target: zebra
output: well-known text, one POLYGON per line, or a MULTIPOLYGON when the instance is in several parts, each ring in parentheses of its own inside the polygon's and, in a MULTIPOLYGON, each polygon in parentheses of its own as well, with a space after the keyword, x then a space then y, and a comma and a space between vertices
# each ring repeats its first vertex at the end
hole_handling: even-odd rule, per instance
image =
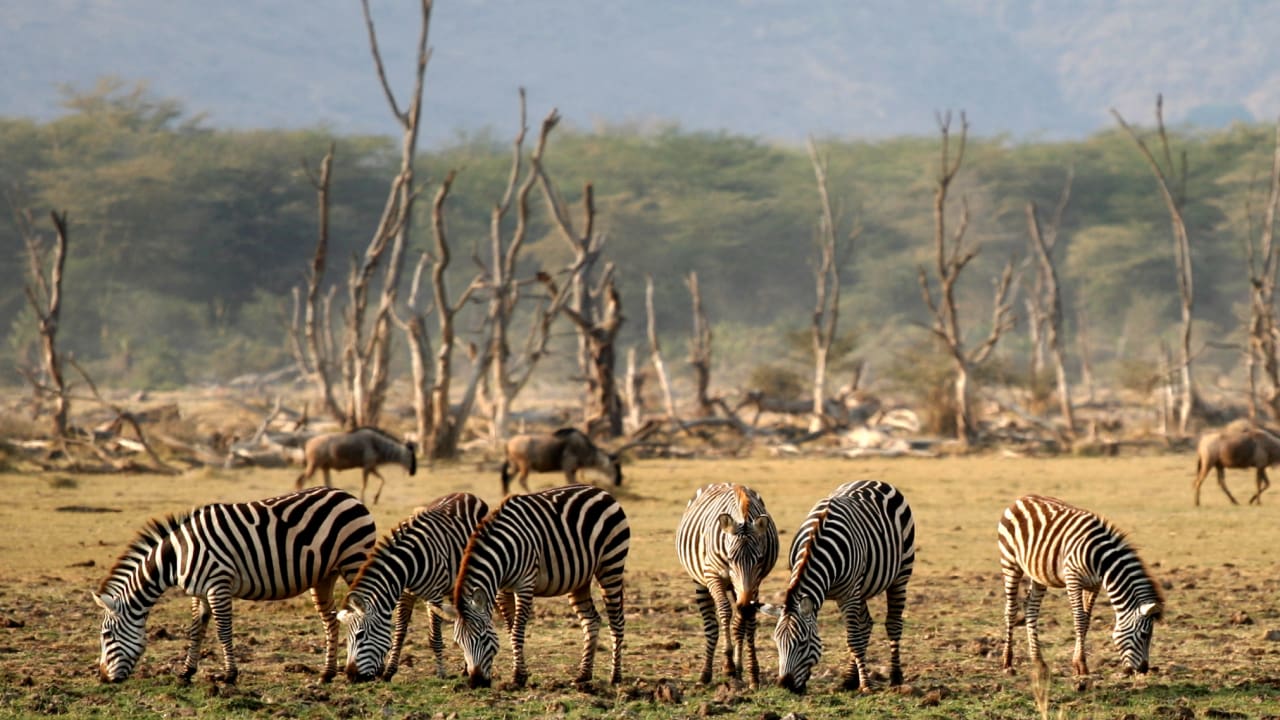
POLYGON ((567 485, 530 494, 509 496, 475 529, 464 552, 451 606, 445 609, 447 619, 455 620, 454 640, 463 650, 470 687, 490 687, 493 662, 499 648, 491 614, 497 604, 509 631, 513 657, 513 686, 523 688, 528 678, 524 652, 525 629, 532 610, 533 598, 568 594, 583 631, 584 641, 576 684, 591 682, 600 617, 591 599, 590 581, 594 578, 602 591, 612 639, 612 684, 620 683, 624 626, 623 574, 630 543, 630 529, 624 509, 607 491, 589 485, 567 485))
POLYGON ((721 482, 700 488, 690 501, 677 529, 676 543, 679 560, 696 585, 696 597, 706 640, 704 662, 699 681, 704 684, 711 682, 714 655, 719 636, 725 636, 725 673, 739 678, 745 663, 752 688, 760 684, 755 645, 756 616, 759 585, 776 563, 779 547, 777 529, 760 496, 747 486, 721 482))
POLYGON ((825 599, 837 600, 844 617, 847 643, 851 656, 843 675, 843 689, 869 691, 869 673, 864 656, 873 624, 866 600, 883 592, 887 598, 886 630, 890 643, 890 684, 896 686, 904 680, 899 656, 907 585, 915 562, 915 523, 907 499, 892 485, 878 481, 857 481, 843 484, 813 507, 792 542, 789 557, 792 572, 782 607, 763 605, 761 612, 779 617, 773 636, 779 655, 778 684, 797 694, 804 693, 813 668, 823 652, 816 614, 825 599))
POLYGON ((1066 588, 1074 619, 1075 646, 1072 664, 1078 687, 1083 688, 1083 679, 1088 673, 1084 644, 1098 590, 1104 590, 1110 598, 1116 616, 1113 639, 1129 669, 1146 674, 1154 622, 1163 615, 1163 593, 1122 532, 1100 516, 1057 499, 1029 494, 1018 499, 1004 511, 997 531, 1005 593, 1005 638, 1003 650, 1003 670, 1013 674, 1013 636, 1020 584, 1025 574, 1031 580, 1025 610, 1030 655, 1040 673, 1046 670, 1039 645, 1037 627, 1041 602, 1048 587, 1066 588))
POLYGON ((437 676, 445 677, 441 623, 438 612, 442 600, 452 592, 462 553, 472 532, 489 511, 487 503, 471 493, 455 493, 440 498, 402 522, 371 553, 357 575, 338 618, 345 628, 348 641, 347 677, 358 683, 378 677, 389 681, 397 672, 400 655, 412 616, 415 601, 420 598, 430 603, 430 643, 435 655, 437 676))
POLYGON ((202 640, 211 617, 215 623, 223 654, 223 672, 219 679, 234 684, 238 674, 232 650, 232 599, 275 600, 293 597, 308 589, 326 628, 326 656, 322 682, 335 676, 339 624, 333 606, 333 588, 339 574, 350 584, 376 540, 376 528, 370 511, 348 492, 326 488, 314 488, 255 502, 204 505, 185 513, 151 520, 117 561, 92 598, 105 612, 101 630, 100 678, 107 683, 127 680, 145 648, 145 624, 151 609, 168 587, 177 587, 192 597, 192 620, 188 633, 189 643, 180 676, 186 682, 196 673, 202 640))

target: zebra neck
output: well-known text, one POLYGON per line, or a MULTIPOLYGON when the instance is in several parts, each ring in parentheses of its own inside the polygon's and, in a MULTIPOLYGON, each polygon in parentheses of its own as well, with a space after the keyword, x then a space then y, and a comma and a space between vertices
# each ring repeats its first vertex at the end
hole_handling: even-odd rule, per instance
POLYGON ((178 569, 177 556, 172 536, 151 549, 123 579, 118 597, 124 600, 128 606, 136 611, 148 611, 156 603, 166 590, 178 584, 178 569))
POLYGON ((1138 556, 1129 548, 1125 547, 1122 552, 1110 556, 1107 566, 1100 568, 1102 585, 1117 613, 1138 610, 1143 604, 1160 601, 1160 593, 1138 556))
POLYGON ((396 548, 388 546, 371 559, 351 591, 351 595, 358 598, 365 603, 366 610, 379 610, 388 611, 395 606, 408 583, 408 574, 416 571, 416 563, 405 553, 396 552, 396 548))

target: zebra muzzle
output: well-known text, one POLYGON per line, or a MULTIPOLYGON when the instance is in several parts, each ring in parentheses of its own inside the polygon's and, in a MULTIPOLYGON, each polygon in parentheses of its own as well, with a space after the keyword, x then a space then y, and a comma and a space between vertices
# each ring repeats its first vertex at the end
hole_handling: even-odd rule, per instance
POLYGON ((778 684, 791 692, 797 694, 805 694, 807 688, 806 684, 796 682, 793 675, 788 674, 778 678, 778 684))
POLYGON ((485 675, 478 670, 470 672, 468 679, 468 684, 471 689, 484 688, 490 688, 492 684, 492 678, 485 675))

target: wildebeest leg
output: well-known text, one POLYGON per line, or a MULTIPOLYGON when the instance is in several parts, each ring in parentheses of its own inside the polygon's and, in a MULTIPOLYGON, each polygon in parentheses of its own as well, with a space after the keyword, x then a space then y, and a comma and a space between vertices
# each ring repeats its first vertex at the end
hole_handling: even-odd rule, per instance
POLYGON ((528 476, 530 472, 530 468, 528 464, 525 464, 520 466, 518 480, 524 492, 529 494, 530 490, 527 481, 528 476))
POLYGON ((1201 486, 1210 471, 1210 465, 1201 458, 1197 463, 1197 471, 1196 476, 1193 482, 1194 500, 1194 505, 1198 507, 1200 504, 1200 494, 1201 486))
POLYGON ((1229 490, 1225 482, 1225 470, 1220 464, 1217 468, 1217 480, 1220 487, 1230 500, 1233 505, 1238 505, 1237 501, 1229 490))
POLYGON ((324 476, 325 487, 332 487, 331 482, 331 478, 330 469, 327 467, 322 468, 324 476))
POLYGON ((1256 494, 1250 498, 1249 505, 1257 504, 1261 504, 1260 498, 1263 491, 1268 488, 1270 484, 1269 479, 1266 473, 1265 467, 1258 467, 1256 474, 1256 494))
MULTIPOLYGON (((376 467, 366 470, 365 479, 366 485, 368 481, 368 473, 371 473, 377 477, 379 481, 379 485, 374 498, 374 504, 378 503, 385 481, 384 477, 379 472, 376 467)), ((362 501, 363 499, 363 487, 362 489, 362 501)))

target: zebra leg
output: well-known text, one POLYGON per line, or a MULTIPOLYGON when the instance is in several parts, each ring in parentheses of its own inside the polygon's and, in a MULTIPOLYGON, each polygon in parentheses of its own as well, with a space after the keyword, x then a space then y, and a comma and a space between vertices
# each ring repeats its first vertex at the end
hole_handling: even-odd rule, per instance
POLYGON ((601 589, 610 628, 612 646, 611 651, 611 662, 610 683, 616 685, 621 682, 622 674, 622 655, 625 631, 625 610, 624 585, 620 574, 610 586, 601 581, 601 589))
POLYGON ((196 672, 200 654, 200 649, 211 615, 211 611, 205 598, 201 596, 192 596, 192 620, 188 632, 188 647, 182 670, 179 677, 185 684, 196 672))
POLYGON ((575 680, 575 684, 585 684, 591 682, 593 675, 594 658, 599 634, 600 616, 591 599, 590 585, 585 585, 571 593, 571 601, 575 612, 578 616, 584 636, 584 642, 578 674, 575 680))
POLYGON ((1032 671, 1043 674, 1048 672, 1042 656, 1038 638, 1038 617, 1041 603, 1048 586, 1040 584, 1033 579, 1030 583, 1030 587, 1027 595, 1025 615, 1030 657, 1035 666, 1032 671))
POLYGON ((866 653, 873 622, 865 600, 859 597, 848 599, 841 603, 841 608, 844 615, 847 645, 850 653, 850 658, 844 670, 842 687, 846 690, 870 691, 869 672, 866 663, 866 653))
MULTIPOLYGON (((727 586, 720 578, 714 578, 708 584, 708 589, 714 608, 719 636, 724 637, 724 661, 723 665, 725 674, 730 677, 740 679, 740 668, 735 660, 738 647, 737 636, 734 625, 733 598, 732 588, 727 586)), ((714 653, 714 644, 710 648, 714 653)), ((708 657, 708 666, 711 661, 708 657)))
POLYGON ((514 612, 511 624, 511 635, 510 639, 513 655, 513 670, 512 685, 517 688, 522 688, 527 684, 528 674, 524 651, 524 642, 527 623, 532 611, 533 599, 531 587, 527 590, 515 594, 514 612))
POLYGON ((890 668, 889 681, 890 685, 895 687, 901 685, 903 681, 900 652, 903 629, 903 614, 906 603, 906 591, 910 575, 898 579, 888 590, 886 595, 887 603, 887 611, 885 625, 890 647, 890 668))
POLYGON ((739 673, 745 667, 751 688, 759 688, 759 668, 755 642, 757 619, 757 605, 753 603, 745 606, 736 606, 737 611, 734 616, 734 641, 738 651, 739 673))
MULTIPOLYGON (((1078 679, 1083 678, 1089 674, 1087 663, 1085 647, 1085 640, 1089 625, 1092 600, 1087 603, 1088 610, 1083 595, 1085 591, 1076 577, 1069 577, 1066 582, 1066 589, 1073 616, 1073 626, 1075 638, 1075 645, 1072 658, 1073 675, 1078 679)), ((1084 681, 1078 680, 1077 689, 1085 689, 1079 685, 1084 681)))
POLYGON ((1013 650, 1013 636, 1019 602, 1019 592, 1023 574, 1021 568, 1015 565, 1003 565, 1002 569, 1005 595, 1005 634, 1002 658, 1002 670, 1009 675, 1014 674, 1013 650))
POLYGON ((713 661, 719 634, 719 622, 717 618, 716 605, 707 586, 698 583, 695 590, 696 602, 702 619, 705 645, 704 662, 699 678, 699 683, 706 684, 711 682, 713 671, 713 661))
POLYGON ((325 662, 323 671, 320 677, 321 683, 326 683, 332 680, 337 674, 337 660, 340 625, 334 606, 333 597, 333 590, 337 577, 335 573, 324 578, 316 585, 311 588, 311 593, 314 605, 320 615, 325 627, 326 639, 325 662))
MULTIPOLYGON (((430 642, 436 661, 436 677, 445 678, 448 674, 444 658, 444 647, 441 616, 437 612, 429 611, 429 628, 430 642)), ((438 604, 432 604, 431 608, 439 610, 438 604)))
MULTIPOLYGON (((394 611, 392 641, 381 678, 387 681, 391 680, 398 670, 398 666, 404 643, 413 614, 416 597, 412 592, 404 591, 398 601, 394 611)), ((442 649, 436 653, 438 667, 442 662, 442 649)), ((433 650, 435 646, 435 638, 433 638, 433 650)))
POLYGON ((498 595, 497 602, 499 611, 504 621, 508 634, 512 633, 516 615, 516 597, 514 593, 510 592, 500 591, 498 595))
POLYGON ((238 677, 238 670, 235 663, 232 641, 232 598, 230 590, 223 586, 216 586, 208 591, 206 597, 216 628, 223 655, 223 666, 224 670, 221 676, 214 676, 215 681, 219 679, 228 684, 235 684, 238 677))

